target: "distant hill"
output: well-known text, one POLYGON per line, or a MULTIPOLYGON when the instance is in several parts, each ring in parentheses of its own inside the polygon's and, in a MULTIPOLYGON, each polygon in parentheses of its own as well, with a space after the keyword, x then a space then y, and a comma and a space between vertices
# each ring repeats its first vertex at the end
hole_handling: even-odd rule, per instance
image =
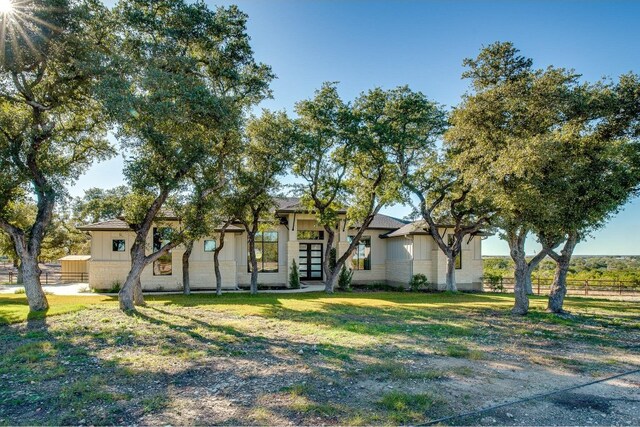
MULTIPOLYGON (((615 256, 595 255, 577 255, 572 258, 568 279, 592 279, 623 280, 640 281, 640 255, 619 255, 615 256)), ((485 276, 491 274, 506 277, 513 277, 513 262, 509 256, 484 256, 483 259, 485 276)), ((533 276, 539 276, 545 278, 554 276, 555 264, 551 259, 547 258, 540 263, 540 264, 533 276)))

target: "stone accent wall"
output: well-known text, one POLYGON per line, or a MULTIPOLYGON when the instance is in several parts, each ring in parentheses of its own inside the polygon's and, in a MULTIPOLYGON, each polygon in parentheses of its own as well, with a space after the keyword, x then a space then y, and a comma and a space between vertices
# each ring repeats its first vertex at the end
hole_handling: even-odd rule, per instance
POLYGON ((386 273, 387 283, 392 286, 402 287, 406 288, 412 276, 412 260, 392 260, 387 263, 386 268, 386 273))

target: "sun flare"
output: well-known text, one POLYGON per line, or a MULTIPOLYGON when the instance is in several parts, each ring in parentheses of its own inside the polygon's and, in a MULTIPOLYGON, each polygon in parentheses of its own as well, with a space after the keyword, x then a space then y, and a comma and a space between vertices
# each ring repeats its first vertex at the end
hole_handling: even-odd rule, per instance
POLYGON ((11 13, 14 11, 14 7, 13 0, 0 0, 0 13, 5 14, 11 13))

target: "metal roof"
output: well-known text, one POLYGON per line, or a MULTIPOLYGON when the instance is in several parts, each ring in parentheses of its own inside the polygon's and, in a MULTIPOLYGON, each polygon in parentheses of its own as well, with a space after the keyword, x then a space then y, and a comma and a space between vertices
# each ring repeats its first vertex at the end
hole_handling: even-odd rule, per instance
POLYGON ((90 259, 91 259, 91 255, 67 255, 67 256, 60 258, 59 261, 86 261, 90 259))

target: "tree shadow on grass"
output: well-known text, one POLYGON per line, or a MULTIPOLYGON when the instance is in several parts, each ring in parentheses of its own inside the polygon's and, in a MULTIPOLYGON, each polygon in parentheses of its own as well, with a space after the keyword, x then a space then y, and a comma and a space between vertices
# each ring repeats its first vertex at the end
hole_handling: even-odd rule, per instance
MULTIPOLYGON (((298 424, 393 423, 408 414, 379 406, 378 402, 388 391, 383 383, 375 390, 357 388, 353 381, 376 385, 366 375, 350 376, 355 367, 373 376, 382 363, 402 364, 416 357, 407 346, 427 345, 429 339, 467 338, 480 322, 491 322, 485 315, 465 324, 464 311, 431 310, 413 306, 387 306, 377 309, 331 302, 331 298, 316 298, 318 310, 309 312, 283 305, 281 298, 270 298, 260 315, 240 315, 195 304, 193 309, 178 303, 163 305, 154 303, 127 317, 116 309, 93 310, 42 320, 0 328, 0 342, 4 343, 0 366, 0 375, 9 390, 0 392, 0 419, 9 424, 92 424, 168 423, 173 424, 298 424), (321 335, 321 327, 345 336, 321 335), (357 341, 368 334, 376 339, 369 343, 357 341)), ((395 398, 412 402, 410 384, 400 377, 390 384, 403 392, 395 398)), ((509 334, 509 315, 498 316, 503 325, 493 324, 503 334, 509 334)), ((419 422, 441 413, 435 412, 410 420, 419 422)), ((446 385, 438 382, 437 389, 446 395, 446 385)))

